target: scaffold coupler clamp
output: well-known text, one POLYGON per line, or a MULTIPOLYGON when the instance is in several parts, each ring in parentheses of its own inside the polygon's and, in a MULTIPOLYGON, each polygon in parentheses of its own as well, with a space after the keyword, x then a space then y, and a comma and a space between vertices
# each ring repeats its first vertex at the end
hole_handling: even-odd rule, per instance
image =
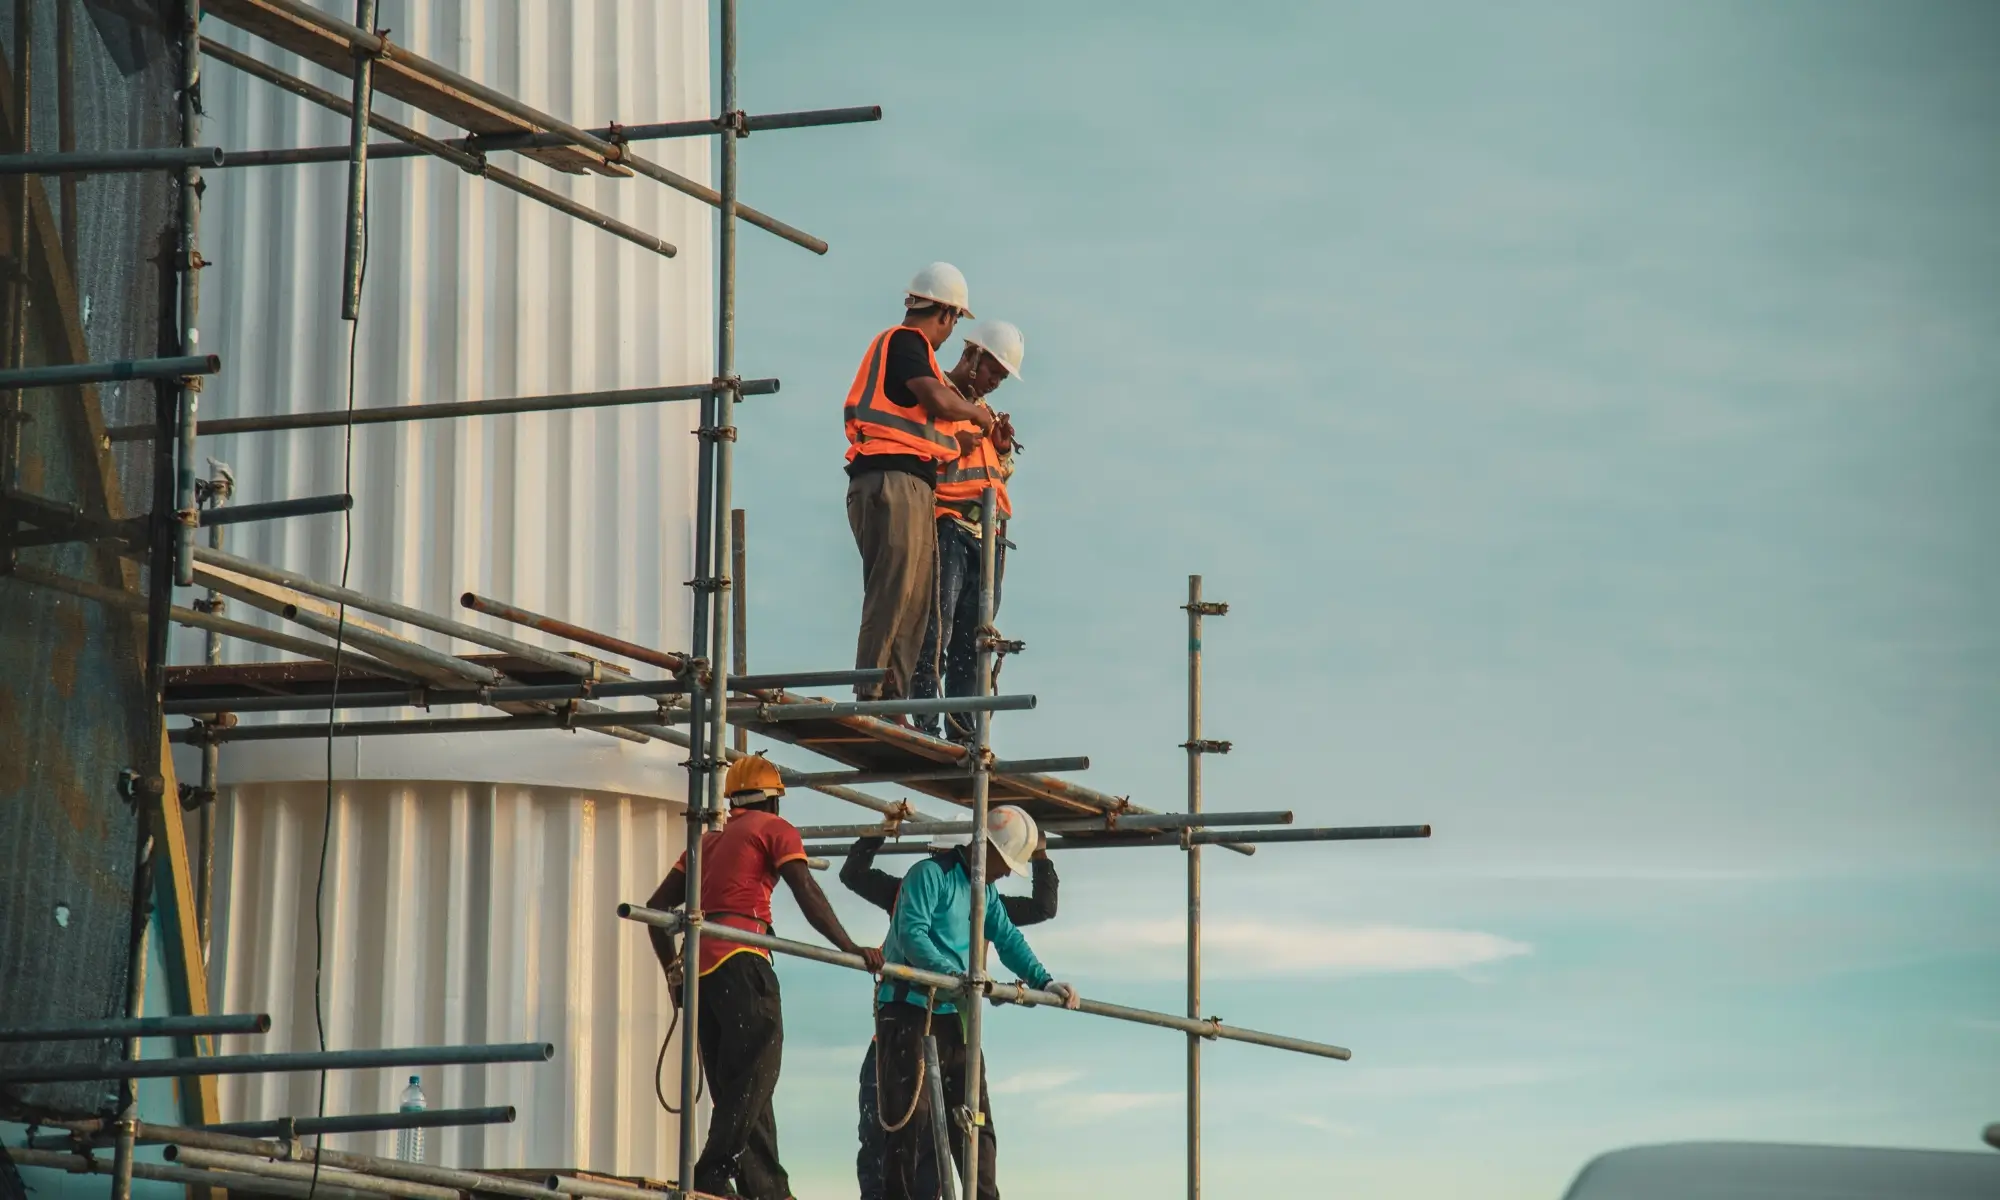
POLYGON ((1180 606, 1183 610, 1197 615, 1210 616, 1218 616, 1227 615, 1229 611, 1229 606, 1227 602, 1212 601, 1202 601, 1180 606))
POLYGON ((747 113, 740 110, 734 110, 717 117, 714 122, 718 130, 732 132, 738 139, 747 138, 751 132, 747 123, 747 113))
POLYGON ((1194 739, 1180 744, 1182 748, 1197 754, 1229 754, 1234 744, 1227 740, 1203 739, 1194 739))
POLYGON ((991 650, 1002 656, 1021 653, 1026 649, 1024 640, 1006 639, 993 625, 983 625, 978 632, 978 645, 980 649, 991 650))

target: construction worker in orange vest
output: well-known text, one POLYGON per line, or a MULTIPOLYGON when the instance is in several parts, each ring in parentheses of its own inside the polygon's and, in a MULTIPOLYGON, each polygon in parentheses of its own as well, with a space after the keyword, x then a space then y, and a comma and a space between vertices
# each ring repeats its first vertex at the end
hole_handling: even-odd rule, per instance
MULTIPOLYGON (((779 1160, 773 1101, 781 1067, 783 1018, 779 984, 766 950, 707 936, 700 941, 698 1031, 702 1065, 713 1107, 708 1135, 691 1186, 700 1193, 760 1200, 789 1200, 788 1176, 779 1160)), ((704 835, 700 902, 705 924, 772 933, 771 894, 779 879, 786 881, 808 922, 842 952, 861 955, 871 972, 880 973, 882 951, 854 944, 811 875, 799 830, 777 814, 785 787, 776 766, 760 755, 742 757, 730 766, 723 786, 732 808, 724 828, 704 835)), ((647 901, 661 911, 680 907, 686 899, 685 854, 647 901)), ((672 935, 649 927, 651 941, 671 986, 682 972, 672 935)))
POLYGON ((908 697, 935 597, 935 488, 940 471, 995 425, 991 413, 961 396, 938 365, 935 350, 950 336, 960 316, 970 317, 968 290, 963 275, 949 263, 933 263, 916 274, 905 293, 903 321, 872 339, 860 363, 844 407, 849 483, 846 498, 847 518, 862 560, 864 592, 856 658, 858 669, 884 669, 888 673, 879 685, 856 687, 861 699, 908 697))
MULTIPOLYGON (((993 412, 984 399, 1005 380, 1018 377, 1026 348, 1021 330, 1006 321, 980 320, 967 327, 961 357, 948 376, 961 393, 993 417, 993 429, 945 467, 937 486, 935 511, 938 564, 938 595, 919 658, 913 695, 920 698, 937 697, 942 674, 945 696, 967 696, 979 692, 976 668, 982 584, 981 495, 987 486, 995 490, 997 542, 995 548, 994 611, 998 610, 1004 566, 1006 525, 1012 513, 1007 481, 1013 473, 1014 436, 1009 414, 993 412)), ((952 714, 944 721, 944 733, 954 742, 969 743, 974 733, 970 714, 952 714)), ((938 717, 922 716, 916 724, 935 737, 939 732, 938 717)), ((968 423, 960 431, 978 432, 968 423)))

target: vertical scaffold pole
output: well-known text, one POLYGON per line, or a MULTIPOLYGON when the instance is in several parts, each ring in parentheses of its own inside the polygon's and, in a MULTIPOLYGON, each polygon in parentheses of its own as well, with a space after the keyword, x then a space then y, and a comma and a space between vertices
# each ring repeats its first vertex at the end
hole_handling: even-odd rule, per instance
MULTIPOLYGON (((196 504, 196 443, 201 377, 183 379, 178 386, 175 477, 174 583, 185 588, 193 584, 193 539, 199 522, 196 504)), ((180 180, 180 242, 176 255, 180 272, 178 329, 181 355, 190 357, 199 354, 199 245, 202 181, 200 168, 190 165, 182 169, 180 180)), ((186 0, 182 12, 182 75, 180 93, 182 146, 197 146, 201 135, 201 98, 200 0, 186 0)), ((360 0, 369 11, 371 23, 375 0, 360 0)))
MULTIPOLYGON (((963 1196, 979 1197, 980 1137, 987 1120, 983 1103, 983 999, 986 989, 986 875, 991 713, 982 710, 975 719, 972 838, 969 846, 970 920, 968 971, 973 989, 963 1001, 966 1057, 964 1115, 963 1196)), ((989 486, 981 493, 981 576, 976 679, 979 695, 991 695, 993 654, 992 629, 995 613, 995 574, 997 563, 996 492, 989 486)), ((941 1175, 949 1164, 938 1164, 941 1175)))
MULTIPOLYGON (((1227 744, 1203 740, 1203 697, 1202 654, 1203 616, 1226 614, 1228 605, 1202 600, 1202 575, 1189 575, 1186 609, 1188 623, 1187 726, 1187 810, 1191 815, 1202 812, 1202 755, 1212 750, 1227 752, 1227 744)), ((1202 896, 1201 848, 1183 831, 1187 868, 1187 899, 1186 968, 1187 1014, 1190 1019, 1200 1020, 1202 960, 1201 922, 1202 896)), ((1189 1034, 1186 1049, 1186 1180, 1188 1200, 1199 1200, 1201 1188, 1201 1037, 1189 1034)))
MULTIPOLYGON (((343 268, 342 317, 348 321, 358 321, 366 233, 367 159, 372 101, 372 72, 374 56, 356 46, 354 56, 347 205, 343 268)), ((356 0, 355 23, 363 32, 376 33, 377 0, 356 0)))
MULTIPOLYGON (((731 669, 733 674, 740 677, 748 674, 747 639, 747 521, 745 509, 731 509, 731 558, 730 587, 732 623, 732 646, 731 669)), ((747 731, 739 726, 734 731, 733 748, 739 753, 748 753, 747 731)))
POLYGON ((716 391, 703 401, 695 522, 696 535, 691 658, 708 660, 709 683, 690 688, 686 930, 683 947, 681 1109, 677 1183, 683 1190, 695 1187, 696 1137, 696 1085, 698 1080, 701 841, 720 805, 724 779, 717 766, 723 757, 727 730, 729 613, 719 594, 729 560, 733 411, 737 390, 734 368, 736 134, 741 120, 736 111, 736 37, 734 0, 720 0, 720 96, 724 119, 720 150, 716 391))

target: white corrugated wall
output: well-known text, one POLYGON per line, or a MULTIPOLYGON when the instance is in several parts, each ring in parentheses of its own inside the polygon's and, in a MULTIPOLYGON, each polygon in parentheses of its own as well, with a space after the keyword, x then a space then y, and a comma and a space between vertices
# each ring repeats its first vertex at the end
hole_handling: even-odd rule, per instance
MULTIPOLYGON (((680 751, 550 730, 526 735, 346 740, 335 746, 336 793, 326 888, 325 1020, 332 1047, 546 1039, 559 1047, 550 1065, 422 1071, 433 1106, 516 1104, 519 1122, 483 1132, 431 1134, 430 1162, 500 1167, 573 1166, 658 1177, 671 1172, 673 1126, 652 1100, 651 1070, 667 1011, 644 933, 612 915, 617 900, 645 898, 679 849, 680 751)), ((352 490, 351 584, 355 589, 470 620, 456 597, 472 589, 657 647, 685 644, 696 412, 685 404, 368 427, 355 432, 351 489, 337 429, 208 439, 202 450, 235 469, 238 503, 352 490)), ((382 161, 371 168, 371 243, 354 402, 364 407, 704 381, 713 375, 711 210, 647 180, 565 176, 505 153, 494 161, 667 239, 681 250, 668 261, 433 160, 382 161)), ((210 172, 204 213, 201 345, 226 364, 203 397, 204 417, 337 409, 346 403, 347 329, 339 319, 344 164, 210 172)), ((689 0, 384 0, 378 21, 398 43, 582 125, 685 119, 709 112, 707 5, 689 0)), ((224 750, 213 974, 219 1008, 273 1013, 265 1050, 313 1047, 313 900, 327 773, 326 744, 299 740, 224 750)), ((209 141, 234 149, 340 144, 348 134, 341 119, 211 60, 203 75, 209 141)), ((342 575, 341 519, 320 517, 231 528, 229 550, 335 582, 342 575)), ((316 1077, 234 1079, 223 1092, 226 1119, 305 1115, 317 1109, 316 1077)), ((393 1109, 403 1073, 334 1074, 328 1112, 393 1109)), ((211 19, 204 32, 344 94, 346 83, 211 19)), ((648 155, 697 180, 710 177, 706 139, 651 144, 648 155)), ((385 114, 442 137, 459 132, 396 102, 381 102, 385 114)), ((479 650, 385 622, 440 649, 479 650)), ((339 1139, 362 1149, 388 1150, 387 1136, 339 1139)), ((200 661, 199 643, 184 637, 175 661, 200 661)), ((273 657, 231 643, 227 662, 273 657)), ((272 623, 232 603, 229 615, 272 623)))

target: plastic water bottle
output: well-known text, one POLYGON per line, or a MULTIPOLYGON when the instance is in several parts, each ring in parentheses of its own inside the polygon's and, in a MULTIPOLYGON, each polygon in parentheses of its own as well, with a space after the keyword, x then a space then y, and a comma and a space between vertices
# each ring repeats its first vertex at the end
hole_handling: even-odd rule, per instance
MULTIPOLYGON (((422 1162, 424 1158, 424 1130, 420 1128, 407 1128, 398 1131, 397 1158, 411 1162, 422 1162)), ((410 1075, 408 1085, 401 1094, 398 1111, 406 1114, 427 1111, 427 1099, 419 1083, 419 1075, 410 1075)))

